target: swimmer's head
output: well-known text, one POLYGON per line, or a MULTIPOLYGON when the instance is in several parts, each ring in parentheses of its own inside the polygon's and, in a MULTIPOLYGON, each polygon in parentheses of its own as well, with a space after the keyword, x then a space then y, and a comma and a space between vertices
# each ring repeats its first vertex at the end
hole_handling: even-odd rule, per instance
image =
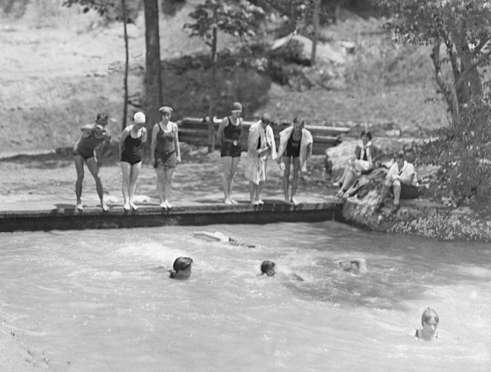
POLYGON ((305 120, 298 116, 293 119, 293 125, 294 131, 299 132, 301 132, 304 127, 305 123, 305 120))
POLYGON ((184 279, 188 278, 191 274, 191 266, 193 262, 192 258, 186 257, 178 257, 174 262, 173 267, 174 271, 175 272, 170 275, 174 278, 179 279, 184 279))
POLYGON ((437 325, 439 322, 439 318, 436 312, 436 311, 429 307, 423 312, 421 320, 422 325, 424 325, 424 323, 435 322, 437 325))
POLYGON ((352 263, 351 261, 345 261, 341 260, 343 261, 339 261, 339 267, 345 271, 350 271, 356 269, 358 269, 357 265, 352 263))
POLYGON ((438 326, 439 322, 439 318, 435 310, 428 307, 423 313, 421 322, 423 327, 422 338, 428 340, 433 338, 437 335, 436 330, 438 326))
POLYGON ((101 126, 104 127, 108 124, 108 114, 106 113, 98 113, 96 117, 96 124, 101 126))
POLYGON ((268 276, 274 276, 275 274, 275 264, 273 261, 269 261, 265 260, 267 261, 263 261, 261 265, 261 269, 262 275, 265 274, 268 276))

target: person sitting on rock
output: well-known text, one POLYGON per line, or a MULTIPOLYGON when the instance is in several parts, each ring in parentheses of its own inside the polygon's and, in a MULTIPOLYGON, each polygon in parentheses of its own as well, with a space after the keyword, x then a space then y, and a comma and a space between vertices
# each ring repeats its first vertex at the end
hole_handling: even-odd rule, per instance
POLYGON ((361 143, 355 148, 355 157, 349 160, 340 179, 333 183, 333 186, 340 187, 340 189, 335 196, 343 197, 346 193, 355 183, 362 174, 368 173, 372 170, 374 165, 372 151, 372 135, 370 131, 363 130, 361 133, 361 143))
POLYGON ((400 199, 412 199, 417 198, 419 194, 417 186, 417 178, 414 166, 405 160, 406 157, 404 152, 399 152, 385 179, 379 200, 375 206, 374 213, 380 213, 381 209, 384 205, 385 200, 391 192, 394 197, 393 205, 390 211, 391 214, 396 213, 400 206, 400 199))

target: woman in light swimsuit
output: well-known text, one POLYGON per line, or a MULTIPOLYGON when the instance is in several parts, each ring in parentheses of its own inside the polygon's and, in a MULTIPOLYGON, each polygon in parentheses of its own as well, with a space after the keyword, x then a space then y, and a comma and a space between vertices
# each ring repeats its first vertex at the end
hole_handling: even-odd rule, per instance
POLYGON ((131 209, 136 210, 137 208, 133 201, 137 179, 142 166, 143 146, 147 139, 147 131, 144 126, 146 121, 145 115, 141 112, 137 112, 134 116, 134 124, 127 127, 123 130, 119 144, 119 148, 121 160, 121 166, 123 178, 122 190, 124 201, 124 208, 127 212, 131 209))
POLYGON ((82 212, 83 208, 81 200, 82 190, 84 175, 84 162, 95 180, 97 193, 99 197, 102 210, 106 212, 109 208, 105 203, 103 199, 103 188, 101 180, 98 174, 99 170, 99 166, 96 154, 96 150, 102 144, 111 138, 107 133, 105 128, 108 123, 108 114, 104 113, 98 113, 95 124, 90 124, 86 125, 81 128, 82 134, 81 138, 74 144, 73 151, 74 160, 77 174, 77 178, 75 187, 77 203, 76 204, 76 209, 82 212))
POLYGON ((161 208, 166 209, 173 208, 169 201, 172 177, 176 167, 181 162, 181 158, 177 124, 170 121, 173 110, 171 107, 165 106, 159 109, 162 118, 160 122, 155 124, 152 131, 152 136, 150 154, 150 161, 156 170, 157 178, 157 189, 160 201, 161 208))
POLYGON ((232 115, 225 118, 221 122, 217 132, 217 141, 221 146, 221 155, 223 170, 223 180, 224 202, 226 204, 237 204, 237 201, 231 198, 233 183, 234 178, 240 158, 242 149, 241 150, 240 140, 243 129, 241 114, 242 114, 242 105, 238 102, 234 102, 232 109, 232 115))

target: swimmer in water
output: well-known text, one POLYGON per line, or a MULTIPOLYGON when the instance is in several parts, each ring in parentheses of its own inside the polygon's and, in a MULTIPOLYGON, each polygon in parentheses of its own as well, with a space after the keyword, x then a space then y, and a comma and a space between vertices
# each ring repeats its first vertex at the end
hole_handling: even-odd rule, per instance
POLYGON ((247 243, 240 242, 235 239, 231 238, 220 232, 219 232, 217 232, 196 231, 192 233, 197 237, 202 237, 209 238, 213 240, 237 246, 244 246, 248 248, 254 248, 257 246, 247 243))
POLYGON ((170 274, 169 276, 170 278, 179 279, 187 279, 190 277, 191 273, 191 266, 193 262, 192 258, 186 257, 178 257, 174 262, 173 266, 173 270, 169 270, 170 274))
POLYGON ((434 310, 429 307, 422 314, 421 322, 423 327, 422 329, 417 329, 415 333, 415 337, 422 340, 429 341, 435 338, 438 338, 438 333, 436 332, 439 322, 439 318, 435 310, 434 310))
POLYGON ((354 258, 350 260, 342 260, 338 262, 339 267, 345 271, 351 272, 354 273, 366 273, 367 271, 367 267, 366 260, 363 258, 354 258))
MULTIPOLYGON (((261 263, 261 268, 260 266, 261 271, 261 275, 265 275, 269 277, 275 276, 276 272, 275 267, 276 269, 276 265, 275 262, 267 260, 266 260, 261 263)), ((304 281, 304 279, 298 275, 294 273, 289 273, 288 275, 290 279, 301 281, 304 281)))

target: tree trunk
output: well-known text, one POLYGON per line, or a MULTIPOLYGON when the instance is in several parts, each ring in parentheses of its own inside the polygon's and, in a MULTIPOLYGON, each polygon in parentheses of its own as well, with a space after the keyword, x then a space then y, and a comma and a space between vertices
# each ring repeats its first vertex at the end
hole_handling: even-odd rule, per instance
POLYGON ((316 52, 318 40, 319 32, 319 20, 320 4, 320 0, 314 0, 313 19, 313 25, 314 33, 312 42, 311 61, 311 66, 314 66, 316 62, 316 52))
POLYGON ((217 96, 217 86, 216 82, 217 68, 217 36, 218 38, 216 22, 213 28, 213 35, 211 49, 211 57, 212 67, 211 71, 210 92, 209 120, 208 123, 208 152, 214 151, 215 147, 215 138, 214 119, 216 106, 217 96))
POLYGON ((129 61, 129 50, 127 30, 127 15, 126 0, 122 0, 123 23, 124 29, 125 54, 125 59, 124 82, 124 98, 123 109, 122 128, 123 131, 127 125, 127 118, 128 96, 128 83, 129 61))
POLYGON ((162 94, 161 73, 160 56, 159 29, 159 17, 158 0, 144 0, 145 28, 146 56, 146 67, 144 81, 144 94, 143 105, 147 119, 146 127, 151 132, 152 126, 160 120, 159 108, 162 106, 163 99, 162 94))

